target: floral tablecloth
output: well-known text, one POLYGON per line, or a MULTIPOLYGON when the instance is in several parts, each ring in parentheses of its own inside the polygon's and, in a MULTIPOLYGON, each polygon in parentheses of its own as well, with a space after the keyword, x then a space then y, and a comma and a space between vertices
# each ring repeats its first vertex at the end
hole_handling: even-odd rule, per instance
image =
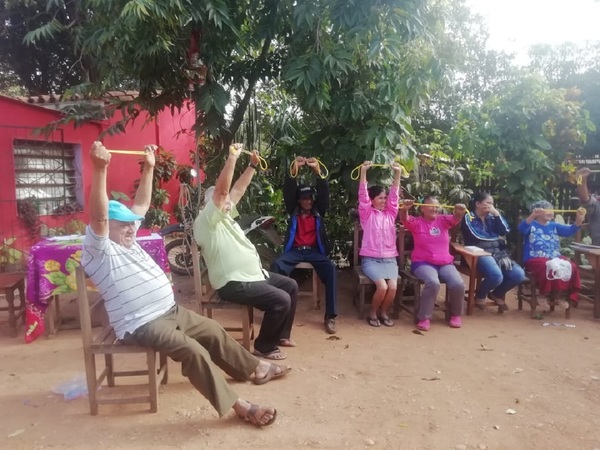
MULTIPOLYGON (((29 344, 45 332, 44 314, 53 296, 77 292, 75 270, 80 264, 83 236, 64 236, 41 241, 32 247, 28 262, 28 267, 26 297, 26 326, 25 341, 29 344)), ((158 234, 152 234, 148 236, 138 236, 137 240, 141 247, 168 273, 168 261, 165 249, 163 237, 158 234)))

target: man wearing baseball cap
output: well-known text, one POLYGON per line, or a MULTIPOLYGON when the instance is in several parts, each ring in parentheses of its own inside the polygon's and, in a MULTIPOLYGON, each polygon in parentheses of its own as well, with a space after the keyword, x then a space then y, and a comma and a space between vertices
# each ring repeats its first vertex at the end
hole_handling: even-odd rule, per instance
POLYGON ((273 407, 260 406, 241 399, 224 378, 221 369, 236 380, 251 380, 256 384, 262 384, 286 374, 290 368, 261 361, 232 339, 218 323, 175 304, 172 285, 163 271, 135 240, 135 234, 150 205, 151 192, 156 146, 146 146, 142 176, 131 210, 117 201, 109 201, 107 195, 107 171, 112 156, 100 142, 94 142, 90 154, 93 167, 93 174, 88 206, 90 220, 83 243, 82 265, 104 299, 109 320, 117 338, 128 344, 150 347, 165 353, 174 360, 182 363, 182 373, 203 396, 207 398, 221 417, 233 408, 239 417, 259 427, 269 425, 276 420, 276 411, 273 407))
POLYGON ((297 174, 300 168, 305 165, 311 169, 316 176, 316 189, 310 186, 297 184, 296 180, 286 176, 283 192, 286 209, 290 216, 284 242, 284 250, 282 255, 273 263, 271 268, 273 272, 289 275, 298 263, 307 262, 311 264, 326 288, 326 306, 324 320, 325 331, 330 334, 336 334, 337 275, 335 264, 327 257, 331 249, 323 220, 329 206, 329 188, 327 180, 321 176, 320 167, 317 159, 298 156, 292 164, 291 172, 297 174))

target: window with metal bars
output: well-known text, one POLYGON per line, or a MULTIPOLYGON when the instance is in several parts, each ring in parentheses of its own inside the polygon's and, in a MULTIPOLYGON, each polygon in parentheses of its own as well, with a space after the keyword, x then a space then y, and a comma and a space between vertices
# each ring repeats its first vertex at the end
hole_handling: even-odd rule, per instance
POLYGON ((67 214, 82 211, 83 201, 81 165, 81 155, 80 146, 53 142, 16 140, 14 144, 14 157, 17 201, 30 201, 38 208, 40 215, 67 214))

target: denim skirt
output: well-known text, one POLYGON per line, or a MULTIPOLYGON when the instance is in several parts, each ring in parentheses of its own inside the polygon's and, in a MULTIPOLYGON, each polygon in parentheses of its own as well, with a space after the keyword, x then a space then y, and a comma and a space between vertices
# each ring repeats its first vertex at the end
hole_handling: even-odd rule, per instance
POLYGON ((398 267, 396 257, 388 258, 376 258, 363 256, 361 260, 361 266, 364 274, 372 280, 383 279, 396 279, 398 276, 398 267))

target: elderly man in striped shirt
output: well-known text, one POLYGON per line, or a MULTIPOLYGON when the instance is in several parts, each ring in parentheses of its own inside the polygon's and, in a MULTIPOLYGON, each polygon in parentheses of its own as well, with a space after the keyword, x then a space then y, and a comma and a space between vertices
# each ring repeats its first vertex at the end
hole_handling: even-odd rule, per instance
POLYGON ((154 348, 165 353, 182 364, 182 372, 199 392, 208 399, 221 417, 233 408, 239 417, 259 427, 269 425, 275 421, 277 412, 273 407, 260 406, 241 399, 228 384, 220 369, 237 380, 250 380, 259 385, 289 373, 290 368, 261 361, 232 339, 218 323, 175 304, 172 287, 164 272, 140 246, 135 239, 136 232, 150 205, 152 178, 155 162, 154 152, 157 146, 145 146, 144 166, 139 186, 131 209, 116 201, 109 201, 107 195, 107 170, 112 156, 100 142, 94 142, 90 153, 93 169, 92 185, 88 203, 90 223, 86 230, 83 248, 82 264, 86 272, 98 288, 104 300, 109 319, 117 337, 127 343, 154 348))

